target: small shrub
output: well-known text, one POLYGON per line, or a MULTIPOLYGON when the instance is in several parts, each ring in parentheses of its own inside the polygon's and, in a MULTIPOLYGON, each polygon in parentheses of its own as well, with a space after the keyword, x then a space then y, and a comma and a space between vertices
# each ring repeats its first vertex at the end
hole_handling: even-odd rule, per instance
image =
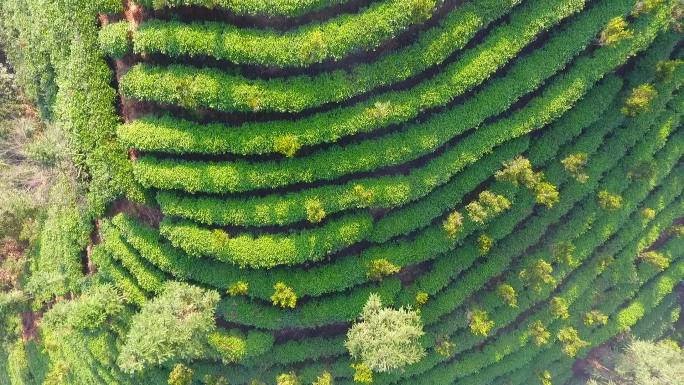
POLYGON ((275 292, 270 298, 274 306, 279 306, 282 308, 295 308, 297 303, 297 297, 293 289, 281 282, 279 282, 274 285, 275 292))
POLYGON ((536 346, 541 346, 547 344, 551 335, 544 325, 541 320, 537 320, 532 324, 530 325, 529 330, 530 334, 534 339, 536 346))
POLYGON ((241 281, 237 281, 228 288, 227 293, 228 295, 232 296, 236 296, 243 295, 247 294, 249 288, 249 284, 247 282, 241 281))
POLYGON ((471 332, 475 335, 484 337, 488 335, 491 330, 494 326, 494 321, 490 320, 486 311, 478 309, 475 309, 470 312, 468 316, 469 320, 469 325, 471 332))
POLYGON ((558 262, 567 264, 571 266, 577 264, 573 254, 576 248, 573 244, 567 241, 561 241, 553 245, 553 252, 554 260, 558 262))
POLYGON ((560 329, 557 335, 558 340, 564 344, 562 349, 564 353, 570 357, 575 357, 579 350, 589 345, 589 343, 585 341, 581 340, 578 333, 576 329, 572 327, 566 327, 561 329, 560 329))
POLYGON ((654 266, 661 271, 665 270, 669 266, 670 262, 668 257, 656 251, 649 251, 639 254, 639 258, 648 263, 654 266))
POLYGON ((215 375, 205 375, 203 378, 204 383, 207 385, 229 385, 229 383, 227 379, 223 376, 215 375))
POLYGON ((552 276, 553 268, 549 263, 542 259, 538 259, 525 269, 521 271, 519 275, 521 280, 529 286, 536 292, 540 292, 544 284, 555 285, 556 281, 552 276))
POLYGON ((319 223, 325 218, 326 214, 321 202, 319 199, 313 199, 305 201, 305 208, 307 215, 307 220, 311 223, 319 223))
POLYGON ((321 375, 317 377, 316 381, 313 382, 312 385, 333 385, 333 377, 329 372, 325 371, 321 374, 321 375))
POLYGON ((355 371, 353 378, 354 382, 365 384, 371 384, 373 381, 373 373, 370 367, 363 363, 358 363, 354 364, 351 364, 351 366, 355 371))
POLYGON ((428 293, 423 291, 418 291, 420 292, 416 293, 416 297, 415 299, 418 306, 420 306, 424 305, 428 302, 429 298, 429 294, 428 293))
POLYGON ((538 374, 538 377, 541 385, 553 385, 552 381, 552 377, 551 373, 547 370, 544 370, 538 374))
POLYGON ((534 172, 530 162, 526 157, 519 156, 512 160, 503 163, 503 169, 495 173, 495 178, 500 181, 506 181, 514 184, 515 185, 521 184, 529 189, 540 182, 540 174, 534 172))
POLYGON ((553 297, 551 301, 551 310, 550 308, 551 313, 555 318, 562 319, 569 319, 569 307, 566 300, 560 297, 553 297))
POLYGON ((597 310, 591 310, 585 314, 584 319, 584 324, 589 327, 597 325, 606 325, 608 321, 608 316, 597 310))
MULTIPOLYGON (((419 361, 425 356, 425 351, 420 342, 420 338, 424 335, 422 321, 418 312, 410 309, 401 308, 397 310, 390 308, 383 308, 380 297, 376 294, 371 294, 359 318, 348 331, 345 345, 353 359, 359 361, 363 366, 361 372, 365 373, 370 371, 385 372, 401 368, 419 361)), ((368 379, 365 375, 363 378, 368 379)))
POLYGON ((398 273, 401 268, 393 264, 388 260, 384 258, 372 260, 368 269, 367 276, 370 279, 378 281, 382 280, 383 277, 398 273))
POLYGON ((654 209, 650 208, 645 208, 640 211, 642 218, 647 219, 645 220, 650 220, 654 219, 656 215, 656 211, 654 209))
POLYGON ((603 190, 598 193, 599 205, 605 210, 614 210, 619 209, 622 205, 622 197, 618 195, 610 193, 606 190, 603 190))
POLYGON ((444 357, 449 357, 453 356, 455 349, 456 344, 448 339, 444 338, 445 339, 438 339, 435 345, 435 351, 440 355, 444 357))
POLYGON ((510 201, 505 196, 496 194, 485 190, 480 193, 477 201, 474 201, 465 206, 471 220, 479 224, 483 224, 497 214, 509 208, 510 208, 510 201))
POLYGON ((668 229, 668 233, 678 238, 684 237, 684 225, 680 224, 676 225, 674 225, 670 228, 668 229))
POLYGON ((190 368, 182 364, 176 364, 170 374, 168 380, 168 385, 191 385, 193 376, 193 370, 190 368))
POLYGON ((436 4, 436 0, 409 0, 408 4, 412 17, 413 23, 419 23, 427 19, 431 16, 436 4))
POLYGON ((487 235, 483 234, 478 237, 478 248, 481 254, 485 254, 489 252, 491 249, 493 245, 493 239, 487 235))
POLYGON ((463 216, 459 212, 455 211, 450 214, 443 223, 443 228, 447 235, 449 239, 455 239, 461 230, 463 226, 463 216))
POLYGON ((608 22, 601 33, 599 39, 599 44, 605 46, 614 44, 622 40, 629 38, 633 35, 632 31, 627 29, 628 23, 624 17, 615 17, 608 22))
POLYGON ((535 198, 537 203, 544 205, 550 208, 554 206, 560 199, 558 190, 556 186, 550 183, 546 182, 541 182, 536 184, 533 190, 535 194, 535 198))
POLYGON ((368 189, 361 185, 357 184, 353 186, 353 190, 354 194, 358 197, 356 198, 365 205, 369 205, 372 203, 373 199, 373 191, 368 189))
POLYGON ((658 94, 654 86, 650 84, 642 84, 633 89, 629 97, 627 97, 621 110, 622 113, 628 116, 633 117, 641 113, 649 111, 652 102, 658 94))
POLYGON ((503 300, 507 304, 512 307, 517 307, 517 294, 515 290, 511 285, 507 284, 500 284, 497 289, 497 293, 503 300))
POLYGON ((276 380, 276 384, 279 385, 301 385, 301 382, 298 376, 293 372, 288 372, 290 373, 284 373, 277 376, 276 380))
POLYGON ((585 174, 585 167, 587 163, 588 159, 588 154, 581 152, 579 153, 572 154, 561 160, 561 162, 567 172, 568 172, 572 175, 574 179, 581 183, 585 183, 588 179, 588 175, 585 174))
POLYGON ((274 151, 283 155, 289 158, 293 157, 301 147, 300 143, 296 136, 292 135, 286 135, 288 136, 278 137, 274 142, 274 151))

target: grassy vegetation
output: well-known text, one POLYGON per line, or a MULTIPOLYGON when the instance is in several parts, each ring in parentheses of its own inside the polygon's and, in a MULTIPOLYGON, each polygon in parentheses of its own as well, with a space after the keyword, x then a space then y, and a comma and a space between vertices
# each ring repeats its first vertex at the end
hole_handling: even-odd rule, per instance
POLYGON ((647 353, 679 364, 681 333, 672 328, 682 310, 677 288, 683 280, 684 156, 684 66, 680 25, 684 10, 678 0, 378 0, 367 2, 332 0, 144 0, 121 3, 117 0, 6 0, 0 10, 0 385, 227 385, 319 385, 578 384, 626 377, 619 366, 654 365, 647 353), (628 333, 650 340, 672 337, 672 342, 650 345, 630 344, 617 356, 607 354, 628 333), (604 356, 613 360, 597 373, 588 362, 604 356))

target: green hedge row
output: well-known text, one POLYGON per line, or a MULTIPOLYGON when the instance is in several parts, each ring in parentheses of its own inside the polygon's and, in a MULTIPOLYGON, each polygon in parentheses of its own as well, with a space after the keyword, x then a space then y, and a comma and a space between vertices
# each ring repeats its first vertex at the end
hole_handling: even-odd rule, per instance
POLYGON ((111 282, 121 291, 128 302, 140 306, 146 301, 149 294, 140 288, 135 278, 121 265, 114 262, 110 253, 102 246, 96 246, 91 253, 91 259, 98 268, 103 277, 111 282))
MULTIPOLYGON (((193 108, 202 106, 225 111, 254 111, 256 107, 260 111, 298 112, 327 103, 339 102, 383 86, 387 86, 410 78, 442 62, 459 50, 480 30, 507 13, 518 1, 483 0, 467 3, 457 7, 437 26, 421 33, 412 44, 386 54, 373 62, 355 64, 350 68, 325 72, 314 76, 304 75, 264 80, 248 78, 220 70, 177 65, 163 67, 143 64, 136 65, 119 80, 121 89, 127 97, 142 100, 150 100, 193 108)), ((103 49, 113 56, 120 56, 128 52, 121 38, 128 35, 126 31, 103 34, 117 38, 101 39, 103 49)), ((140 128, 143 122, 135 122, 121 132, 135 134, 141 134, 135 127, 140 128)), ((118 25, 115 29, 124 29, 118 25)))
MULTIPOLYGON (((259 327, 270 327, 279 328, 293 326, 284 320, 274 321, 274 314, 278 314, 278 310, 268 307, 259 306, 255 303, 249 304, 243 300, 238 298, 231 298, 226 300, 236 310, 231 314, 224 314, 224 316, 231 317, 227 320, 253 325, 259 327), (263 316, 265 312, 268 316, 263 316)), ((326 318, 327 314, 321 310, 321 301, 315 301, 314 310, 310 312, 317 315, 319 318, 313 321, 305 321, 309 313, 308 308, 301 309, 296 325, 309 327, 321 324, 320 318, 326 318)), ((422 315, 425 322, 429 323, 435 320, 435 316, 434 312, 428 312, 432 310, 429 302, 423 309, 422 315)), ((494 257, 493 260, 499 261, 503 260, 503 258, 494 257)), ((611 151, 611 155, 614 156, 620 152, 611 151)), ((525 247, 512 249, 520 251, 525 249, 525 247)), ((359 291, 356 289, 353 293, 355 298, 359 291)), ((362 297, 359 305, 363 305, 363 299, 362 297)), ((588 185, 596 186, 595 182, 588 185)), ((541 230, 538 234, 544 234, 541 230)), ((478 273, 484 270, 478 269, 478 273)), ((333 319, 345 319, 337 317, 333 319)), ((511 250, 511 248, 506 248, 506 250, 511 250)), ((532 236, 531 239, 536 239, 532 236)))
POLYGON ((345 3, 347 0, 298 0, 276 1, 250 0, 137 0, 138 3, 144 6, 158 10, 165 8, 188 6, 199 6, 214 9, 225 9, 239 15, 268 16, 275 16, 294 17, 335 5, 345 3))
MULTIPOLYGON (((355 258, 340 259, 325 266, 315 267, 306 272, 287 270, 275 270, 269 279, 264 280, 258 273, 243 269, 242 273, 245 280, 251 283, 252 289, 249 295, 256 296, 266 299, 271 295, 273 285, 280 280, 286 282, 291 286, 301 295, 319 295, 323 293, 348 287, 353 282, 365 281, 365 270, 358 267, 364 265, 355 258)), ((410 242, 404 242, 395 246, 385 246, 370 249, 364 253, 364 260, 369 262, 374 259, 385 258, 400 266, 404 266, 406 261, 416 261, 416 255, 422 255, 417 250, 433 250, 427 255, 433 255, 439 252, 448 250, 454 246, 443 236, 441 225, 437 224, 422 232, 419 237, 410 242), (405 256, 401 259, 397 258, 400 254, 405 256), (398 255, 398 250, 404 250, 398 255)), ((190 268, 184 267, 180 269, 194 278, 193 279, 220 287, 226 287, 233 281, 238 280, 239 274, 228 267, 220 265, 198 261, 190 268)), ((173 265, 188 266, 191 261, 176 252, 169 255, 163 259, 174 261, 166 269, 170 272, 174 271, 173 265)), ((152 259, 154 265, 165 264, 158 257, 152 259)), ((592 103, 594 99, 588 99, 586 103, 592 103)), ((602 96, 601 92, 594 96, 602 96)), ((471 232, 464 231, 464 235, 471 232)), ((145 252, 140 252, 147 257, 145 252)))
POLYGON ((328 60, 339 60, 359 50, 372 50, 388 39, 392 38, 413 25, 420 24, 431 18, 438 5, 438 0, 386 0, 375 2, 357 14, 343 14, 319 23, 312 23, 284 32, 238 27, 233 25, 216 22, 198 22, 184 23, 177 21, 152 20, 143 22, 132 34, 134 53, 157 53, 173 57, 186 56, 208 56, 241 64, 250 64, 274 67, 303 67, 328 60))
MULTIPOLYGON (((651 41, 664 20, 660 20, 646 33, 640 34, 620 45, 597 50, 594 56, 581 58, 569 71, 558 78, 546 91, 543 97, 530 102, 528 111, 535 110, 539 113, 526 121, 516 122, 514 127, 500 127, 495 124, 491 130, 478 130, 475 136, 463 140, 447 152, 432 160, 424 167, 406 176, 391 176, 358 180, 341 185, 319 187, 283 195, 275 194, 250 198, 196 198, 165 192, 158 193, 158 201, 163 211, 168 215, 177 215, 184 213, 200 212, 206 223, 208 217, 217 217, 221 219, 212 222, 242 224, 263 223, 264 212, 272 215, 271 223, 291 223, 306 218, 305 201, 313 199, 319 199, 326 213, 333 213, 349 207, 367 206, 360 201, 354 191, 354 186, 359 184, 373 195, 372 207, 395 207, 418 198, 447 181, 451 174, 461 169, 464 163, 469 163, 479 158, 497 144, 523 135, 554 119, 580 98, 606 72, 620 64, 651 41), (259 207, 259 218, 254 218, 256 207, 259 207)), ((200 188, 196 184, 193 189, 200 188)))
MULTIPOLYGON (((636 211, 636 204, 647 195, 652 186, 637 183, 626 195, 635 200, 630 200, 631 207, 626 207, 619 213, 612 213, 608 215, 600 212, 593 196, 589 195, 585 201, 588 207, 580 208, 585 214, 573 213, 571 222, 561 227, 551 240, 555 241, 574 238, 573 232, 581 234, 592 228, 590 233, 581 237, 576 245, 575 257, 581 262, 586 254, 606 241, 608 236, 615 232, 630 213, 636 211), (585 223, 575 224, 575 214, 585 223)), ((508 322, 515 320, 519 313, 524 311, 526 304, 531 300, 538 300, 548 294, 553 287, 546 287, 539 293, 532 293, 532 298, 529 297, 529 289, 525 290, 523 284, 515 274, 505 281, 514 286, 517 292, 524 294, 518 297, 518 308, 512 308, 505 304, 501 304, 501 300, 494 291, 480 297, 479 305, 493 315, 496 324, 495 329, 506 326, 508 322)), ((657 203, 661 201, 667 203, 678 196, 683 186, 675 181, 681 176, 676 172, 668 178, 667 182, 675 182, 672 186, 668 186, 667 191, 660 191, 650 198, 651 202, 657 203)), ((466 330, 453 339, 459 341, 458 350, 469 348, 477 344, 479 339, 466 330)), ((558 265, 555 270, 554 276, 558 282, 575 267, 558 265)), ((624 172, 618 166, 609 177, 615 183, 625 184, 624 172)), ((537 253, 526 256, 524 260, 531 261, 543 257, 549 253, 548 248, 541 248, 537 253)), ((677 150, 674 159, 669 159, 670 167, 675 164, 682 151, 681 146, 671 146, 677 150)), ((637 222, 637 231, 642 227, 642 220, 637 222)), ((525 268, 525 262, 521 260, 519 268, 525 268)), ((669 171, 666 165, 664 173, 669 171)), ((450 328, 454 319, 450 319, 450 328)), ((663 210, 662 204, 658 209, 663 210)), ((638 211, 634 216, 639 217, 638 211)), ((462 311, 460 316, 465 316, 462 311)), ((459 320, 462 325, 464 320, 459 320)), ((546 246, 551 246, 551 242, 546 246)))
MULTIPOLYGON (((674 283, 680 280, 684 273, 683 263, 680 255, 675 254, 678 261, 666 271, 649 282, 642 288, 637 286, 620 292, 616 299, 627 300, 620 307, 612 306, 615 312, 611 315, 608 325, 594 330, 589 330, 583 325, 581 320, 576 320, 576 326, 585 340, 591 342, 592 346, 596 346, 619 334, 628 330, 660 303, 674 287, 674 283), (637 294, 635 298, 631 299, 633 294, 637 294)), ((566 358, 558 347, 551 346, 520 356, 530 361, 535 358, 539 360, 535 365, 552 368, 563 377, 564 369, 569 368, 575 360, 566 358), (537 358, 540 353, 544 353, 541 357, 537 358)), ((510 369, 517 369, 512 375, 508 374, 499 378, 493 384, 497 385, 506 384, 529 384, 530 370, 529 366, 522 366, 518 368, 509 364, 510 369)), ((674 249, 682 246, 681 241, 668 244, 674 249)), ((587 353, 582 350, 577 358, 583 358, 587 353)), ((623 273, 622 279, 629 280, 629 275, 623 273)), ((603 290, 612 285, 603 283, 603 290)), ((630 273, 627 269, 624 273, 630 273)))
MULTIPOLYGON (((483 82, 514 57, 542 31, 557 23, 560 19, 581 9, 581 0, 534 0, 523 9, 514 13, 515 17, 509 23, 498 28, 486 38, 485 42, 465 52, 461 58, 427 81, 407 90, 386 93, 350 107, 344 107, 316 114, 306 118, 287 121, 258 122, 243 124, 239 130, 219 125, 202 126, 185 121, 167 120, 160 126, 149 120, 134 123, 132 127, 122 126, 119 131, 119 137, 133 147, 164 150, 177 149, 173 152, 198 152, 248 154, 270 153, 278 151, 279 144, 293 142, 296 147, 336 141, 341 137, 378 130, 390 125, 403 123, 418 116, 425 110, 442 106, 473 87, 483 82), (511 36, 517 37, 511 42, 511 36)), ((596 12, 610 16, 623 10, 618 6, 603 4, 596 12)))
POLYGON ((355 244, 366 238, 372 227, 372 215, 366 212, 357 212, 327 222, 321 227, 283 233, 253 235, 249 234, 239 234, 234 236, 222 230, 202 227, 193 222, 185 220, 173 220, 166 218, 160 223, 160 233, 171 242, 173 246, 178 247, 191 256, 211 256, 220 261, 235 264, 241 267, 260 268, 270 268, 282 265, 292 265, 318 261, 335 252, 355 244))
MULTIPOLYGON (((436 381, 435 376, 444 376, 451 370, 450 376, 462 377, 467 374, 473 374, 478 372, 488 366, 488 362, 492 364, 499 360, 494 359, 495 355, 501 358, 505 355, 515 353, 508 348, 503 350, 495 349, 490 350, 488 355, 491 359, 481 361, 474 358, 472 354, 466 356, 456 360, 449 365, 443 366, 436 371, 432 372, 428 375, 422 374, 420 382, 425 381, 425 383, 431 383, 430 380, 436 381), (464 365, 464 359, 471 365, 464 365)), ((574 298, 582 298, 580 293, 576 290, 572 290, 562 296, 568 303, 572 303, 574 298)), ((505 340, 510 336, 497 336, 497 344, 501 341, 505 340)), ((527 332, 523 326, 523 330, 515 332, 517 334, 523 333, 524 336, 527 332)), ((553 319, 549 314, 545 323, 546 324, 553 319)), ((507 359, 502 361, 510 365, 512 360, 507 359)), ((523 343, 531 344, 530 340, 523 340, 523 343)), ((540 311, 544 313, 548 312, 547 307, 540 311)), ((520 345, 521 341, 516 339, 516 343, 520 345)), ((634 256, 628 255, 628 259, 634 256)), ((583 280, 583 278, 579 277, 577 279, 583 280)), ((508 344, 512 341, 508 339, 508 344)), ((406 383, 405 379, 402 383, 406 383)), ((442 383, 438 381, 436 383, 442 383)), ((591 298, 591 296, 586 297, 591 298)))
MULTIPOLYGON (((479 126, 489 117, 502 113, 521 97, 535 90, 549 77, 564 68, 574 55, 578 54, 595 35, 594 30, 601 28, 603 21, 591 19, 591 13, 580 14, 595 23, 591 28, 582 28, 573 23, 568 27, 570 32, 558 35, 542 48, 536 50, 528 57, 519 59, 504 79, 492 79, 492 85, 449 112, 400 132, 350 145, 330 147, 305 157, 258 163, 241 161, 223 162, 202 162, 179 159, 160 159, 153 156, 143 156, 133 165, 136 176, 144 186, 166 189, 179 189, 192 192, 199 191, 216 193, 249 191, 254 189, 273 188, 299 183, 335 179, 348 174, 371 171, 408 162, 437 150, 450 140, 479 126)), ((490 131, 495 127, 502 130, 517 123, 534 119, 541 106, 531 102, 528 107, 522 109, 508 118, 478 129, 478 131, 490 131)), ((460 142, 471 144, 477 133, 460 142)), ((447 149, 446 153, 452 153, 455 149, 447 149)))

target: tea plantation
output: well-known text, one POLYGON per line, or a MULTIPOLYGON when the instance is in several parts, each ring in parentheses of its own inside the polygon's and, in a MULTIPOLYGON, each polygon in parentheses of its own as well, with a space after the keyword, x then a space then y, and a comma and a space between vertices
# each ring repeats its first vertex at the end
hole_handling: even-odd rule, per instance
POLYGON ((8 0, 0 8, 4 48, 27 98, 38 107, 39 115, 64 131, 78 188, 51 194, 57 201, 37 220, 35 236, 27 241, 25 276, 0 301, 17 333, 5 343, 0 384, 341 385, 547 385, 582 384, 591 361, 629 334, 641 339, 677 338, 684 274, 684 131, 681 120, 684 109, 684 46, 681 33, 684 3, 677 0, 205 0, 8 0))

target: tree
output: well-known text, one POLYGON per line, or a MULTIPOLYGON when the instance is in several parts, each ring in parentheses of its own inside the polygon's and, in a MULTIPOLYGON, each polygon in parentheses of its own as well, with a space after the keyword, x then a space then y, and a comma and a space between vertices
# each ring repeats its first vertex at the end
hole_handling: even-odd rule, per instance
POLYGON ((485 254, 489 252, 491 249, 493 245, 493 239, 487 235, 485 234, 481 234, 478 238, 478 248, 481 254, 485 254))
POLYGON ((403 308, 397 309, 383 308, 380 297, 376 294, 371 294, 368 299, 358 320, 348 331, 345 345, 353 359, 357 360, 375 372, 385 372, 400 368, 420 361, 425 355, 424 349, 420 343, 420 339, 424 334, 422 321, 418 312, 403 308))
POLYGON ((622 349, 615 354, 608 357, 607 361, 601 370, 592 370, 589 385, 608 385, 612 384, 629 385, 671 385, 680 384, 684 374, 684 351, 674 343, 644 341, 640 340, 632 340, 622 349))
POLYGON ((132 318, 130 330, 126 336, 117 361, 122 370, 128 373, 138 372, 150 365, 159 365, 173 361, 190 360, 203 357, 209 350, 208 337, 215 329, 214 315, 216 306, 220 298, 217 292, 204 289, 184 283, 172 282, 167 284, 160 295, 144 305, 139 313, 132 318))
POLYGON ((358 363, 354 364, 351 364, 351 368, 355 371, 353 378, 354 382, 365 384, 371 384, 373 381, 373 372, 369 366, 363 363, 358 363))
POLYGON ((284 373, 279 375, 276 379, 276 384, 279 385, 301 385, 301 382, 298 376, 293 372, 288 372, 290 373, 284 373))
POLYGON ((648 251, 640 254, 639 257, 642 260, 654 266, 661 271, 665 270, 669 266, 670 262, 668 257, 656 251, 648 251))
POLYGON ((551 301, 551 313, 555 318, 564 319, 569 319, 569 307, 566 300, 560 297, 553 297, 551 301))

